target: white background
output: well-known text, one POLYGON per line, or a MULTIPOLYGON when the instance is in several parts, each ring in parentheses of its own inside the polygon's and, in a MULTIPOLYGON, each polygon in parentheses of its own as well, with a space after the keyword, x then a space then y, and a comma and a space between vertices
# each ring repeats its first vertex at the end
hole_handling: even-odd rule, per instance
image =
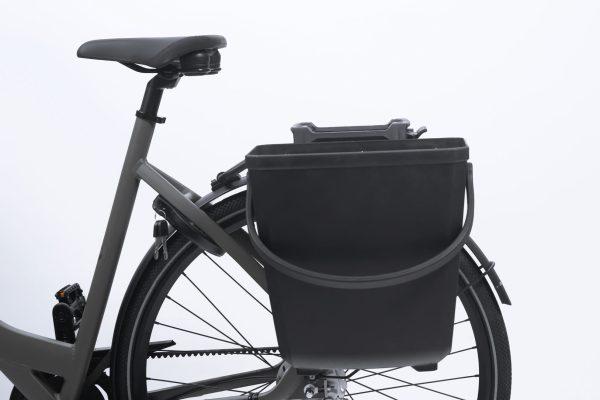
MULTIPOLYGON (((415 126, 428 125, 428 136, 462 136, 468 140, 474 165, 477 206, 474 236, 496 264, 515 306, 503 308, 511 342, 514 370, 513 399, 598 399, 597 380, 600 372, 598 271, 599 75, 600 3, 592 1, 463 2, 401 1, 390 2, 309 1, 297 2, 233 1, 2 1, 0 9, 0 167, 2 220, 0 226, 0 320, 37 333, 52 336, 51 309, 54 291, 67 282, 78 282, 88 288, 133 120, 147 78, 114 63, 79 60, 74 56, 78 45, 89 39, 112 37, 223 34, 230 44, 222 53, 222 75, 183 79, 178 88, 165 94, 161 115, 169 117, 166 126, 159 126, 150 156, 151 161, 203 193, 214 174, 238 161, 256 144, 291 141, 290 125, 307 120, 320 125, 378 124, 395 117, 408 117, 415 126)), ((109 345, 115 317, 129 278, 151 241, 153 192, 143 187, 134 214, 99 343, 109 345)), ((1 377, 0 398, 8 398, 10 383, 1 377)))

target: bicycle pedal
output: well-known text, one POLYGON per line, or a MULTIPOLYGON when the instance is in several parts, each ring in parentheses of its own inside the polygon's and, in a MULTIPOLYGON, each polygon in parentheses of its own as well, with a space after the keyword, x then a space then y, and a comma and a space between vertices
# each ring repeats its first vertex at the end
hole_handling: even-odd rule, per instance
POLYGON ((55 298, 59 301, 53 308, 52 313, 56 339, 64 342, 71 343, 75 343, 75 333, 79 326, 85 308, 86 300, 82 290, 79 284, 76 283, 65 286, 55 293, 55 298))

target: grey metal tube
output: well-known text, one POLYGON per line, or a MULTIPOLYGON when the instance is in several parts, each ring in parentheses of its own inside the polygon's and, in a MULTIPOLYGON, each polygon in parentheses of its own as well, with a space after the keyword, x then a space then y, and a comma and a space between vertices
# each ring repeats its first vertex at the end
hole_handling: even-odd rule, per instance
POLYGON ((65 380, 65 384, 61 392, 61 397, 68 399, 76 398, 81 389, 93 351, 107 302, 133 208, 139 185, 139 180, 136 173, 136 165, 147 156, 153 135, 155 124, 138 117, 135 123, 115 197, 90 289, 85 310, 75 345, 76 363, 78 368, 65 380))
POLYGON ((0 321, 0 359, 13 364, 18 364, 28 366, 35 365, 36 369, 40 371, 59 375, 63 374, 71 362, 73 354, 73 345, 57 341, 18 329, 0 321), (39 354, 44 354, 46 357, 40 358, 39 354))

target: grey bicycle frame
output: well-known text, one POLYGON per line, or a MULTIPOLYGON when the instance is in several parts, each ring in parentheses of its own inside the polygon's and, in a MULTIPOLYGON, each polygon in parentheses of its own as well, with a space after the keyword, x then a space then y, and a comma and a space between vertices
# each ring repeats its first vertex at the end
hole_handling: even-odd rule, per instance
MULTIPOLYGON (((263 268, 250 254, 193 202, 188 189, 183 185, 150 164, 146 159, 157 121, 156 115, 164 89, 175 87, 179 78, 157 75, 148 83, 141 108, 136 119, 98 259, 75 344, 65 343, 20 330, 0 321, 0 369, 29 400, 77 400, 86 381, 90 363, 110 292, 135 201, 140 181, 144 181, 157 192, 170 204, 213 240, 219 247, 225 251, 257 281, 262 281, 263 268), (51 387, 43 377, 43 373, 62 377, 64 381, 59 391, 51 387)), ((264 397, 271 398, 281 395, 284 388, 291 393, 299 383, 298 378, 289 378, 287 384, 273 389, 273 393, 265 392, 264 397)), ((284 375, 291 377, 297 375, 289 371, 284 375)))

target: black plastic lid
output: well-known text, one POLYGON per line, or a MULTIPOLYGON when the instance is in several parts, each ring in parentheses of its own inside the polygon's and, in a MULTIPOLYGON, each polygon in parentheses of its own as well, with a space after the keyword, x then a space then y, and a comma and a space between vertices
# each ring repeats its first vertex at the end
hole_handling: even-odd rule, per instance
POLYGON ((440 138, 434 139, 366 141, 344 142, 335 142, 300 144, 273 144, 256 146, 246 157, 246 162, 249 170, 294 169, 325 168, 354 167, 362 167, 392 165, 441 164, 446 163, 465 162, 469 157, 469 150, 463 138, 440 138))

